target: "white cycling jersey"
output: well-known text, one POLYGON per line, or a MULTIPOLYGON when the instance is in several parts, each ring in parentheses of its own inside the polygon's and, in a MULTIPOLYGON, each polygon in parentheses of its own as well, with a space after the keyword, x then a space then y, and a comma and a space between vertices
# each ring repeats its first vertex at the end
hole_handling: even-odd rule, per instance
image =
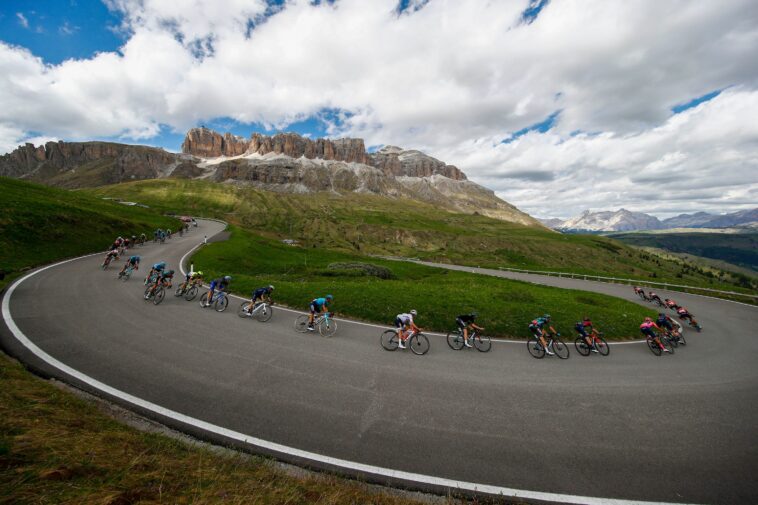
POLYGON ((413 324, 413 318, 411 314, 404 313, 406 314, 398 314, 397 317, 404 325, 409 325, 413 324))

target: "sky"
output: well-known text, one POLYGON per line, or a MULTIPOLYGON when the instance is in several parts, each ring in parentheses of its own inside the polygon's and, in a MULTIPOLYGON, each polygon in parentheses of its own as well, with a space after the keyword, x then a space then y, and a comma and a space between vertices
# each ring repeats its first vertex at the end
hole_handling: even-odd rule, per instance
POLYGON ((313 137, 362 137, 371 150, 390 144, 420 150, 462 169, 472 179, 534 216, 567 218, 591 210, 629 209, 664 217, 699 211, 721 213, 758 207, 758 4, 753 0, 695 1, 613 0, 321 0, 103 0, 1 0, 0 5, 0 154, 26 142, 37 144, 50 140, 105 140, 153 145, 177 152, 187 129, 202 125, 248 137, 253 132, 293 131, 313 137))

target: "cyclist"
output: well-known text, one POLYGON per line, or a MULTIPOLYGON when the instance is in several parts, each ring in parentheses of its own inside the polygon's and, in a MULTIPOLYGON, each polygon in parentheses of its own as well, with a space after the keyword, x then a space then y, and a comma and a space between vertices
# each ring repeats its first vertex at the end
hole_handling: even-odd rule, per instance
POLYGON ((120 248, 123 241, 124 240, 120 237, 118 237, 113 243, 110 248, 112 250, 117 250, 120 248))
POLYGON ((131 238, 131 242, 130 242, 132 247, 135 247, 137 243, 137 237, 136 235, 132 235, 131 238))
POLYGON ((157 275, 161 273, 167 267, 166 262, 162 261, 152 265, 151 269, 146 278, 145 282, 146 286, 150 281, 153 275, 157 275))
POLYGON ((661 304, 663 304, 664 303, 657 294, 651 291, 649 294, 649 300, 652 301, 656 301, 661 304))
POLYGON ((128 258, 128 259, 119 273, 119 277, 123 275, 130 265, 135 270, 139 270, 139 264, 141 259, 139 255, 134 255, 128 258))
POLYGON ((259 303, 266 301, 270 304, 273 302, 271 297, 274 290, 274 285, 269 285, 265 287, 258 288, 252 292, 251 302, 247 310, 245 311, 248 315, 256 308, 259 303))
POLYGON ((172 283, 174 272, 174 270, 167 270, 162 273, 160 281, 168 288, 172 287, 172 283))
POLYGON ((662 329, 669 335, 674 338, 678 341, 680 340, 680 334, 677 327, 675 328, 673 321, 667 314, 660 312, 656 320, 656 324, 662 329))
POLYGON ((419 328, 415 324, 414 319, 417 315, 417 311, 414 309, 406 313, 401 313, 396 316, 395 324, 398 337, 398 344, 399 348, 403 349, 407 348, 404 344, 407 338, 406 330, 411 330, 415 332, 420 332, 419 328))
POLYGON ((117 249, 113 249, 107 252, 103 265, 109 265, 111 261, 116 260, 118 259, 119 255, 119 253, 117 249))
POLYGON ((468 314, 458 315, 456 318, 456 323, 458 327, 461 331, 463 335, 464 339, 464 345, 469 348, 472 347, 468 337, 469 329, 473 329, 481 331, 485 329, 475 324, 475 320, 478 314, 476 312, 472 312, 468 314))
POLYGON ((210 283, 210 287, 208 296, 204 306, 206 307, 210 306, 210 305, 213 300, 214 293, 217 289, 220 292, 224 292, 229 285, 232 279, 232 277, 228 275, 214 280, 210 283))
POLYGON ((643 288, 636 286, 634 288, 635 295, 636 294, 646 300, 648 299, 643 288))
POLYGON ((146 242, 146 234, 144 233, 143 232, 140 236, 140 241, 143 246, 146 242))
POLYGON ((599 336, 599 332, 593 327, 593 324, 589 317, 585 316, 582 321, 578 321, 575 325, 575 329, 583 339, 592 352, 598 352, 593 343, 594 340, 591 335, 599 336))
POLYGON ((308 326, 308 331, 315 331, 314 322, 316 313, 324 313, 328 312, 328 308, 333 300, 333 296, 329 294, 325 297, 317 298, 312 300, 309 307, 310 309, 310 314, 308 326))
POLYGON ((666 307, 673 310, 677 310, 681 307, 673 300, 668 298, 665 298, 664 302, 665 302, 666 307))
POLYGON ((680 307, 677 309, 677 313, 680 319, 685 320, 689 320, 689 323, 693 326, 698 326, 697 322, 685 307, 680 307))
POLYGON ((203 277, 203 272, 199 271, 195 272, 193 271, 191 272, 187 272, 185 276, 185 280, 180 287, 181 287, 182 291, 186 290, 189 286, 196 281, 202 281, 203 277))
POLYGON ((652 329, 654 328, 660 331, 664 331, 649 317, 646 317, 644 321, 640 326, 640 330, 643 334, 652 338, 657 345, 665 352, 671 352, 665 348, 660 340, 659 335, 652 329))
POLYGON ((540 317, 534 319, 529 325, 529 329, 532 333, 534 335, 538 337, 545 351, 549 355, 555 355, 548 348, 546 339, 545 339, 543 327, 547 324, 547 328, 554 334, 558 334, 554 328, 550 323, 551 317, 548 313, 540 317))

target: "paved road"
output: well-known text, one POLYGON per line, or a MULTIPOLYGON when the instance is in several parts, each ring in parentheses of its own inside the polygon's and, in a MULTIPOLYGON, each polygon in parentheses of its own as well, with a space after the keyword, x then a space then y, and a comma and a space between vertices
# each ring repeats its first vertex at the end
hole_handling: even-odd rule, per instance
MULTIPOLYGON (((524 344, 496 343, 489 354, 450 350, 441 338, 433 336, 431 352, 422 358, 406 352, 384 352, 379 346, 379 328, 343 321, 335 338, 297 334, 291 327, 296 314, 278 309, 269 324, 240 319, 235 315, 236 299, 222 315, 170 296, 158 307, 142 302, 140 278, 118 283, 114 271, 97 270, 102 257, 94 255, 47 269, 18 284, 7 306, 16 326, 36 345, 55 359, 113 388, 196 419, 268 441, 347 461, 467 482, 568 495, 567 501, 588 502, 584 497, 699 503, 756 503, 758 458, 758 345, 755 338, 757 308, 677 293, 675 298, 690 307, 706 329, 700 334, 688 332, 688 346, 674 355, 655 358, 643 344, 613 345, 610 356, 582 358, 573 351, 570 360, 530 358, 524 344)), ((204 220, 193 234, 141 249, 144 266, 164 258, 174 269, 182 256, 206 234, 212 238, 224 225, 204 220)), ((3 346, 38 370, 81 384, 81 380, 53 370, 2 330, 3 346)), ((634 300, 629 287, 547 277, 546 282, 598 291, 634 300)), ((178 423, 192 433, 228 442, 231 438, 205 433, 189 425, 178 423)), ((544 499, 561 501, 565 498, 545 495, 544 499)), ((298 455, 281 457, 302 462, 298 455)))

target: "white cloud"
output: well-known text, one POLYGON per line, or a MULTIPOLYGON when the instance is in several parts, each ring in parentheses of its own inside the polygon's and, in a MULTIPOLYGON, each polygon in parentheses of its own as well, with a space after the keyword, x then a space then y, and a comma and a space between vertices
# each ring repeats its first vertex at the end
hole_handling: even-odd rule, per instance
POLYGON ((265 1, 107 0, 108 6, 123 13, 126 42, 118 53, 100 53, 87 60, 70 60, 51 67, 25 50, 0 43, 0 122, 19 132, 36 132, 68 139, 84 139, 94 136, 126 136, 149 139, 165 124, 179 131, 219 116, 280 127, 328 108, 350 112, 331 126, 329 134, 363 136, 367 145, 393 144, 422 149, 463 169, 473 178, 498 190, 504 198, 539 215, 571 215, 585 207, 634 207, 640 198, 649 200, 636 208, 666 212, 700 205, 734 207, 756 197, 755 186, 737 188, 730 180, 748 181, 755 171, 755 131, 750 122, 758 80, 758 10, 752 0, 732 0, 724 2, 568 0, 550 2, 532 24, 521 23, 521 14, 530 1, 415 1, 399 16, 396 0, 344 0, 316 5, 306 0, 291 0, 277 13, 264 20, 265 1), (561 110, 554 129, 545 134, 529 133, 506 145, 498 141, 561 110), (676 187, 692 185, 691 178, 708 183, 688 190, 702 196, 689 203, 678 190, 659 191, 661 178, 682 173, 676 187), (727 88, 727 92, 698 108, 672 117, 670 107, 714 90, 727 88), (561 205, 545 195, 561 193, 561 205), (596 133, 572 136, 575 131, 596 133))
POLYGON ((16 12, 16 16, 20 25, 24 28, 29 28, 29 24, 28 20, 24 14, 20 12, 16 12))

